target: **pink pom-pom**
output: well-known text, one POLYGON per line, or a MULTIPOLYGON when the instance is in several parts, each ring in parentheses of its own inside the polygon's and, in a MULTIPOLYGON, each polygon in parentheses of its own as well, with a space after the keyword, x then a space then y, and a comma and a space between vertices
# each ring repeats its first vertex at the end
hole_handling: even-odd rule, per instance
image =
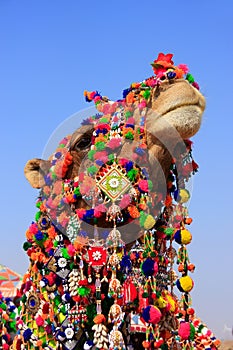
POLYGON ((141 103, 139 103, 138 107, 140 110, 146 107, 146 101, 144 100, 142 100, 141 103))
POLYGON ((75 254, 75 249, 73 245, 71 244, 70 243, 67 247, 67 251, 70 256, 74 256, 75 254))
POLYGON ((128 207, 131 202, 131 198, 129 194, 125 194, 122 198, 119 205, 120 207, 120 208, 124 209, 124 208, 128 207))
POLYGON ((36 319, 36 324, 39 326, 43 326, 44 324, 44 319, 39 315, 36 319))
POLYGON ((185 64, 179 64, 178 67, 180 69, 185 73, 183 74, 187 74, 189 70, 188 66, 185 64))
POLYGON ((120 146, 121 146, 121 138, 112 138, 107 144, 108 147, 112 149, 114 149, 120 146))
POLYGON ((190 335, 190 323, 188 322, 181 322, 179 328, 178 333, 183 340, 188 340, 190 335))
POLYGON ((142 190, 144 192, 148 192, 148 181, 146 180, 140 180, 138 185, 140 190, 142 190))
POLYGON ((129 117, 131 118, 128 118, 127 123, 128 124, 135 124, 135 119, 133 117, 129 117))

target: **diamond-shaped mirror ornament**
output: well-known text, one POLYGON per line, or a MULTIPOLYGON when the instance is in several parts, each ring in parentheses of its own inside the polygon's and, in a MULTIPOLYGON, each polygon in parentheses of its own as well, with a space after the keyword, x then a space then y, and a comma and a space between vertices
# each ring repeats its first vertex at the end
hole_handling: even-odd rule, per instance
POLYGON ((107 196, 113 201, 117 199, 127 191, 131 185, 130 181, 129 180, 116 164, 114 163, 107 173, 97 182, 97 185, 104 193, 107 196))

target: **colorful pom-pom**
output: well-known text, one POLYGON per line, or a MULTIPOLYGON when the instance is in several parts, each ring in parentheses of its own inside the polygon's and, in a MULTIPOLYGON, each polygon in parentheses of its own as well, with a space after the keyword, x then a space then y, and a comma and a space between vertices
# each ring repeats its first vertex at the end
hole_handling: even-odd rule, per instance
POLYGON ((186 244, 186 245, 190 243, 192 239, 192 235, 191 235, 190 231, 189 231, 186 229, 182 229, 177 231, 176 232, 174 236, 175 241, 179 244, 186 244))
POLYGON ((150 258, 147 258, 141 265, 141 269, 144 275, 148 277, 151 276, 155 276, 157 274, 158 270, 158 265, 156 261, 150 258))
POLYGON ((181 277, 181 278, 177 280, 176 284, 178 289, 182 292, 189 292, 193 289, 194 283, 191 277, 189 276, 185 276, 181 277))
POLYGON ((195 329, 192 323, 188 322, 181 322, 179 326, 178 333, 180 335, 181 339, 186 340, 194 340, 195 333, 195 329))
POLYGON ((153 305, 150 305, 143 309, 142 314, 142 318, 143 318, 145 322, 155 324, 159 323, 160 319, 161 319, 161 315, 162 315, 160 311, 157 307, 153 305))

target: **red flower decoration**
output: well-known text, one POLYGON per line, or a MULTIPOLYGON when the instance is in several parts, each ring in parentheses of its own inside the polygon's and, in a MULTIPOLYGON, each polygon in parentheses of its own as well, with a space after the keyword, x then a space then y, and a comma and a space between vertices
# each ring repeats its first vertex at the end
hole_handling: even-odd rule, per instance
POLYGON ((173 54, 167 54, 159 53, 158 57, 152 64, 154 72, 156 75, 165 69, 165 70, 174 66, 174 62, 172 60, 173 54))

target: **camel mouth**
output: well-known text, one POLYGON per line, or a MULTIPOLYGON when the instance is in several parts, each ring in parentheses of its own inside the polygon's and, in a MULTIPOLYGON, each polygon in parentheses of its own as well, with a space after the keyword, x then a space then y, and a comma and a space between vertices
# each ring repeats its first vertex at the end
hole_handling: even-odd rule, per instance
POLYGON ((200 101, 196 102, 198 103, 189 102, 191 103, 187 102, 178 104, 169 108, 161 114, 161 116, 165 117, 168 113, 177 112, 183 110, 194 110, 199 111, 199 114, 202 115, 204 111, 205 107, 205 104, 200 101))

